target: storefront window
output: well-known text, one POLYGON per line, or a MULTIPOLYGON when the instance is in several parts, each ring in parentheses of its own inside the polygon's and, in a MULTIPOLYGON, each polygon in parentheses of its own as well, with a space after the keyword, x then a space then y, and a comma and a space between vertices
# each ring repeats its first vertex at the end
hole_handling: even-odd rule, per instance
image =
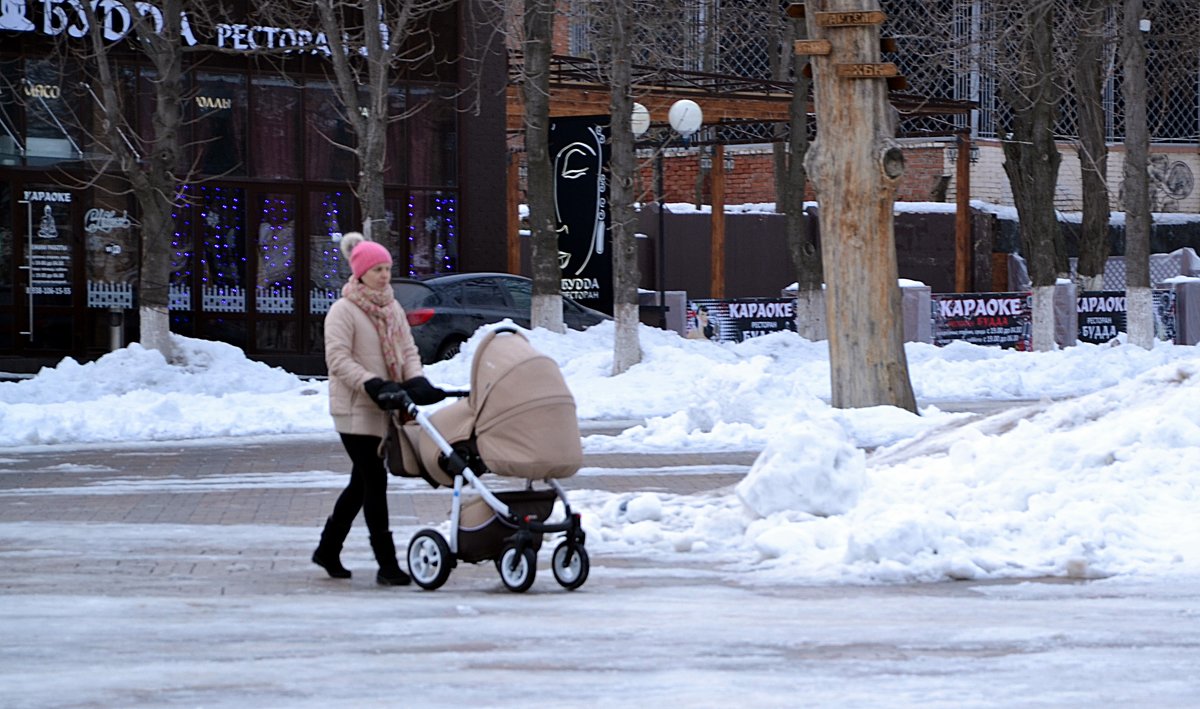
POLYGON ((302 93, 297 85, 283 77, 255 76, 251 85, 253 109, 251 120, 251 152, 254 176, 272 178, 299 178, 302 174, 300 159, 302 102, 302 93))
POLYGON ((405 113, 407 106, 407 100, 406 91, 401 87, 394 87, 390 90, 388 101, 389 121, 387 133, 387 159, 385 167, 385 182, 391 184, 403 184, 407 179, 408 171, 407 167, 408 151, 404 149, 407 145, 407 121, 401 118, 405 113))
POLYGON ((130 214, 129 197, 121 195, 119 183, 110 184, 111 178, 102 179, 102 188, 89 192, 85 200, 84 227, 87 304, 89 308, 116 309, 124 310, 134 306, 134 288, 136 283, 139 257, 138 241, 130 214))
MULTIPOLYGON (((0 165, 19 165, 21 160, 20 147, 23 142, 17 121, 20 114, 20 106, 17 99, 16 88, 9 82, 0 82, 0 165)), ((10 60, 0 60, 0 75, 13 77, 19 75, 19 62, 10 60)))
MULTIPOLYGON (((169 306, 172 311, 190 311, 192 307, 191 289, 193 278, 193 256, 194 250, 192 234, 192 220, 193 208, 187 203, 194 191, 185 186, 181 189, 183 197, 172 216, 174 220, 176 229, 171 241, 171 268, 169 298, 169 306)), ((176 312, 172 312, 172 329, 175 329, 176 312)))
POLYGON ((419 276, 458 271, 458 259, 457 197, 453 194, 437 191, 416 191, 410 195, 407 207, 407 226, 408 276, 419 276))
MULTIPOLYGON (((11 189, 8 183, 0 181, 0 305, 12 305, 14 301, 14 285, 13 281, 14 261, 13 203, 11 189)), ((0 333, 1 339, 5 333, 0 333)))
POLYGON ((55 185, 26 185, 26 198, 30 203, 33 234, 25 251, 26 262, 30 267, 28 293, 34 296, 35 305, 67 306, 72 303, 72 287, 75 264, 74 256, 75 236, 71 213, 72 202, 78 195, 55 185))
POLYGON ((418 61, 404 64, 402 68, 404 78, 416 81, 439 81, 452 83, 456 81, 459 68, 458 59, 460 55, 458 48, 459 29, 457 5, 421 19, 421 30, 410 32, 407 43, 401 54, 408 57, 421 57, 418 61))
POLYGON ((305 114, 307 118, 305 137, 306 165, 306 175, 310 180, 339 182, 352 179, 357 172, 357 162, 353 153, 345 149, 355 145, 353 132, 343 113, 343 109, 333 90, 327 83, 315 82, 307 84, 305 94, 305 114))
POLYGON ((137 118, 138 134, 143 144, 150 144, 154 137, 153 118, 155 107, 155 98, 156 94, 155 83, 156 73, 152 70, 143 68, 139 70, 136 82, 137 88, 137 118))
POLYGON ((295 197, 289 194, 266 194, 259 197, 257 214, 259 221, 255 236, 256 276, 255 309, 259 316, 255 331, 256 345, 260 351, 295 351, 298 339, 299 325, 292 316, 295 312, 296 240, 295 228, 298 207, 295 197))
POLYGON ((202 173, 210 175, 246 175, 245 145, 246 137, 247 94, 244 76, 236 74, 220 74, 201 72, 196 75, 195 89, 190 101, 191 111, 194 118, 193 135, 196 164, 202 173))
POLYGON ((297 206, 293 197, 286 194, 269 194, 261 196, 259 218, 255 239, 257 283, 256 291, 257 313, 292 313, 294 309, 294 282, 296 271, 296 248, 295 231, 297 206))
POLYGON ((416 186, 433 187, 457 185, 457 139, 456 124, 457 118, 452 92, 424 87, 415 87, 410 90, 409 100, 413 114, 408 118, 409 174, 409 183, 416 186))
POLYGON ((340 289, 349 277, 349 268, 342 257, 339 244, 344 232, 357 231, 353 196, 348 190, 310 193, 308 220, 311 229, 309 239, 309 253, 310 309, 311 313, 324 313, 340 294, 340 289))
POLYGON ((25 137, 26 161, 28 165, 49 165, 61 162, 81 159, 79 128, 73 124, 75 113, 69 99, 72 95, 67 88, 68 83, 60 73, 58 63, 51 60, 31 60, 26 61, 24 82, 20 89, 25 107, 26 125, 25 137))
POLYGON ((201 309, 207 312, 246 312, 246 248, 244 195, 242 189, 201 186, 198 190, 201 202, 198 217, 198 226, 202 248, 200 262, 201 309))

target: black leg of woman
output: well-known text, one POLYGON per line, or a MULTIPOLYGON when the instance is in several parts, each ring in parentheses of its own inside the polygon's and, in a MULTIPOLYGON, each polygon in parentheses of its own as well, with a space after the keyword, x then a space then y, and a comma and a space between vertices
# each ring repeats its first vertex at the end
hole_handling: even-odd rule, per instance
POLYGON ((348 530, 359 511, 363 510, 369 533, 375 535, 387 531, 389 527, 386 493, 387 473, 378 455, 379 437, 351 434, 340 434, 344 446, 352 462, 350 481, 334 505, 333 518, 348 530))
POLYGON ((375 580, 382 585, 407 585, 410 581, 409 575, 399 568, 392 536, 386 495, 388 473, 378 453, 382 438, 362 435, 341 434, 344 445, 352 460, 351 483, 335 505, 335 516, 345 500, 346 512, 356 514, 361 507, 370 536, 370 543, 379 566, 379 571, 375 580))
MULTIPOLYGON (((349 482, 336 501, 332 513, 326 521, 318 547, 313 554, 312 561, 322 567, 334 578, 348 579, 353 574, 340 563, 340 554, 344 542, 359 511, 370 496, 375 495, 375 477, 372 466, 380 466, 377 457, 373 452, 380 439, 368 436, 341 434, 342 442, 350 457, 352 465, 349 482)), ((374 502, 367 510, 368 528, 374 533, 372 521, 377 513, 374 502)), ((387 518, 386 501, 384 496, 383 518, 385 526, 387 518)), ((386 495, 386 472, 382 480, 383 495, 386 495)))

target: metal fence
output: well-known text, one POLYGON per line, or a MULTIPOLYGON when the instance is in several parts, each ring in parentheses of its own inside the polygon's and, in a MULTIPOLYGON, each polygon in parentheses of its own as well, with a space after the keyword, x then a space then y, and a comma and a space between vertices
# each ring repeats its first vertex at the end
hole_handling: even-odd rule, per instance
MULTIPOLYGON (((884 58, 897 64, 908 82, 910 94, 977 102, 980 108, 970 116, 913 118, 902 121, 901 131, 908 134, 941 133, 968 127, 976 137, 996 137, 1003 134, 1009 112, 998 91, 997 78, 1012 70, 1004 61, 1013 51, 1003 36, 1006 25, 997 11, 1031 0, 881 0, 887 18, 881 35, 897 39, 897 52, 884 58)), ((767 79, 787 79, 789 70, 778 65, 790 59, 790 22, 778 0, 635 0, 637 61, 673 69, 767 79)), ((1150 137, 1157 143, 1192 143, 1200 141, 1200 15, 1193 0, 1161 0, 1154 4, 1150 28, 1146 33, 1150 137)), ((1078 18, 1078 0, 1045 0, 1056 2, 1056 44, 1061 70, 1057 79, 1063 95, 1057 131, 1063 140, 1077 136, 1071 65, 1078 18)), ((1103 94, 1111 143, 1124 140, 1124 109, 1120 90, 1122 81, 1118 37, 1120 2, 1114 0, 1106 21, 1106 76, 1103 94)), ((598 23, 607 6, 594 0, 570 0, 570 52, 577 56, 603 56, 605 44, 598 23)), ((744 128, 770 138, 770 129, 744 128)))

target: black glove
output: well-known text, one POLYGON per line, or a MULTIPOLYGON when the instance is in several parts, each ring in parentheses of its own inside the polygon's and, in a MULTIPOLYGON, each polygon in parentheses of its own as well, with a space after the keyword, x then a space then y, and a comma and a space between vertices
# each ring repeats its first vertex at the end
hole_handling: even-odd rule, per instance
POLYGON ((447 394, 443 390, 433 386, 425 377, 419 376, 406 381, 401 385, 407 392, 412 401, 418 405, 427 405, 439 402, 446 398, 447 394))
POLYGON ((399 408, 402 404, 397 396, 405 389, 399 383, 392 381, 386 381, 380 378, 373 378, 364 383, 364 388, 374 403, 380 408, 385 410, 399 408))

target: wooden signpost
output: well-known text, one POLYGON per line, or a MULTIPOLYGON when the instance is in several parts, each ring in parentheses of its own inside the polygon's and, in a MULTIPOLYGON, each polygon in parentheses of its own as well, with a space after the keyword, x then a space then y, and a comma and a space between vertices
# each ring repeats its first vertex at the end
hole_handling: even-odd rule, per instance
POLYGON ((803 9, 789 5, 787 14, 805 19, 808 39, 796 42, 795 53, 811 57, 809 64, 813 69, 817 137, 807 151, 805 165, 820 205, 819 215, 825 282, 826 322, 830 352, 832 404, 839 408, 890 405, 917 411, 904 349, 893 220, 894 199, 905 162, 894 135, 896 118, 887 97, 889 82, 903 80, 895 64, 880 61, 879 27, 887 20, 877 0, 810 0, 803 9))

